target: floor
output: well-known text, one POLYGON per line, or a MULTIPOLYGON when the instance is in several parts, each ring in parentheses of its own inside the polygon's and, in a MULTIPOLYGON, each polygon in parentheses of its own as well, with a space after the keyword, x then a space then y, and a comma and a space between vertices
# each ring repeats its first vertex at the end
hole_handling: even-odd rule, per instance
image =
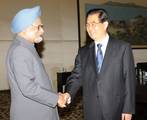
MULTIPOLYGON (((75 103, 76 103, 76 104, 66 108, 62 109, 59 108, 59 110, 60 120, 83 120, 82 107, 81 99, 80 95, 75 103)), ((9 120, 9 115, 10 99, 10 92, 8 91, 1 91, 0 94, 0 120, 9 120)))
MULTIPOLYGON (((70 106, 72 107, 68 107, 65 109, 60 109, 59 107, 59 111, 60 119, 63 120, 83 120, 83 115, 82 110, 83 112, 82 106, 81 97, 80 95, 75 103, 77 104, 70 106)), ((0 120, 9 120, 9 115, 10 99, 10 92, 8 91, 1 91, 0 94, 0 120)), ((141 103, 137 103, 136 106, 136 114, 137 115, 133 116, 133 120, 147 120, 147 104, 141 103)))

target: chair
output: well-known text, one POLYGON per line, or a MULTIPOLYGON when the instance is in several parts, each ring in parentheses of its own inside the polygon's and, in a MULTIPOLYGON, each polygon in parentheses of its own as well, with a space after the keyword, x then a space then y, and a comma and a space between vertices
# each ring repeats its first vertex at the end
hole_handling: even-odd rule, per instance
POLYGON ((57 75, 57 82, 58 92, 65 92, 65 87, 67 79, 71 74, 71 72, 58 72, 57 75))
POLYGON ((136 70, 136 76, 138 81, 140 85, 145 85, 147 82, 147 62, 139 62, 141 63, 137 63, 136 70))

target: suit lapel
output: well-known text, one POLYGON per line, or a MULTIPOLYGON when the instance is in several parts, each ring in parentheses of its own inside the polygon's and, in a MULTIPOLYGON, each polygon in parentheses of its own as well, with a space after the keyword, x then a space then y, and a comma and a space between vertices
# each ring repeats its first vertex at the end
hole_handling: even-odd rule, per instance
POLYGON ((114 57, 113 54, 114 51, 113 50, 114 48, 113 41, 110 37, 109 39, 105 53, 105 54, 101 68, 101 70, 99 74, 97 72, 96 61, 95 46, 94 42, 91 43, 89 47, 89 62, 92 66, 94 73, 95 71, 96 77, 98 74, 98 76, 106 72, 104 71, 106 70, 108 65, 110 64, 112 59, 110 59, 114 57))
POLYGON ((105 69, 106 70, 108 65, 109 65, 110 62, 111 64, 111 59, 113 56, 113 43, 112 45, 113 40, 109 38, 109 39, 105 53, 105 54, 102 65, 100 73, 101 75, 104 71, 105 73, 105 69))
POLYGON ((97 76, 97 71, 96 62, 96 58, 95 49, 95 45, 93 41, 92 43, 89 47, 89 59, 90 61, 89 62, 92 66, 93 70, 97 76))

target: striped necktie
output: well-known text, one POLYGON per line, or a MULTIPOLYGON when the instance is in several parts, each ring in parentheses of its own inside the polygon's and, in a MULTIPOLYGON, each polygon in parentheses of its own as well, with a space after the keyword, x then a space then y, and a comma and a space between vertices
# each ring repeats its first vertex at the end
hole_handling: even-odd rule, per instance
POLYGON ((103 56, 101 48, 102 46, 102 44, 97 44, 97 53, 96 58, 97 68, 98 74, 100 72, 103 60, 103 56))

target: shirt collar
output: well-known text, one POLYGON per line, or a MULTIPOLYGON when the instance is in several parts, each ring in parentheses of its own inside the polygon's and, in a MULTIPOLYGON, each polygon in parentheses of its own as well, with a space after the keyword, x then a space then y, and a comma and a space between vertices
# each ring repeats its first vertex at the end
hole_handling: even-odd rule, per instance
POLYGON ((95 52, 97 55, 97 44, 102 44, 102 45, 101 49, 104 57, 106 49, 109 39, 109 35, 107 34, 105 38, 100 42, 95 41, 95 52))
POLYGON ((107 44, 109 40, 109 36, 110 35, 106 34, 106 37, 99 42, 97 41, 95 41, 95 45, 100 44, 102 44, 102 46, 107 46, 107 44))

